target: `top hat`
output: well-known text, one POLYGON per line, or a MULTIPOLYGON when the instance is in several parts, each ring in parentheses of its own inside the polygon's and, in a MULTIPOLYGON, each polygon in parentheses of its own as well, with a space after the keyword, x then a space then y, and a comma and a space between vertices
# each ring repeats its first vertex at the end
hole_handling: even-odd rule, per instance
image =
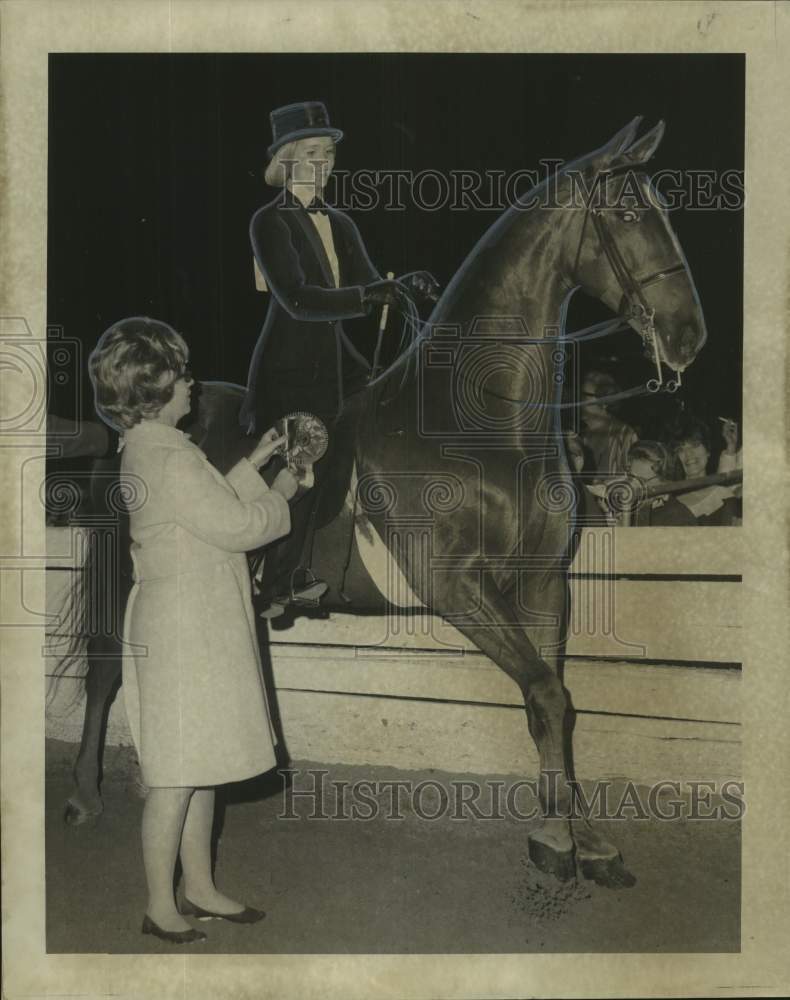
POLYGON ((272 111, 270 117, 273 141, 268 148, 268 153, 271 158, 286 143, 313 136, 329 136, 337 143, 343 138, 343 132, 331 126, 327 110, 322 102, 311 101, 287 105, 272 111))

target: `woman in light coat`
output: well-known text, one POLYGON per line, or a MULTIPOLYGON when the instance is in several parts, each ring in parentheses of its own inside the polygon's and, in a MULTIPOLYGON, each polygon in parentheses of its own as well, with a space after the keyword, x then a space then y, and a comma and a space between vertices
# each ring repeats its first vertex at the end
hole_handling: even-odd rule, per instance
POLYGON ((206 938, 186 921, 183 914, 250 924, 265 914, 223 895, 212 882, 210 847, 216 784, 246 779, 275 766, 274 738, 263 684, 245 552, 280 538, 291 528, 288 502, 299 486, 291 471, 282 470, 270 490, 258 472, 284 440, 267 431, 251 455, 223 477, 175 425, 189 412, 192 380, 187 368, 188 348, 182 337, 165 324, 140 316, 116 323, 103 334, 89 361, 98 415, 123 432, 121 473, 129 509, 135 582, 126 608, 123 689, 127 712, 144 782, 150 787, 142 822, 143 853, 149 896, 142 931, 177 944, 206 938), (185 899, 179 914, 173 892, 174 866, 180 847, 185 899))

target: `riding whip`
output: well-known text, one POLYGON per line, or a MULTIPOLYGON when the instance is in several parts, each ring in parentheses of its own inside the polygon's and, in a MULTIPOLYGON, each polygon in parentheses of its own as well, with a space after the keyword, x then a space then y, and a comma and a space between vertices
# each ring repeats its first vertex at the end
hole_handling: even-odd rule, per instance
MULTIPOLYGON (((383 340, 383 336, 386 326, 388 318, 389 304, 385 303, 382 309, 372 367, 368 381, 372 381, 376 376, 378 369, 380 354, 383 340)), ((386 276, 388 280, 394 280, 394 272, 389 271, 386 276)))

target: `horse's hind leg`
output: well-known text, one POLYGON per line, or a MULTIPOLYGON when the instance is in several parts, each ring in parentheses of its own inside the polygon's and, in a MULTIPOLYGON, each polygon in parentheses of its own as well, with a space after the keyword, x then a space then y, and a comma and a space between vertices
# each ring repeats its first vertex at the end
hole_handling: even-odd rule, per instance
POLYGON ((572 802, 565 761, 564 738, 568 706, 566 694, 557 673, 541 658, 522 625, 512 624, 517 618, 513 605, 497 587, 490 575, 486 573, 481 598, 478 581, 455 582, 451 591, 433 599, 433 609, 450 617, 454 625, 471 640, 518 684, 523 694, 529 731, 537 747, 540 766, 539 792, 543 816, 542 826, 529 834, 529 855, 535 866, 566 882, 575 875, 574 846, 569 820, 572 802), (459 607, 471 607, 479 602, 479 607, 463 622, 453 615, 459 607))
POLYGON ((104 809, 99 789, 99 780, 105 724, 111 696, 120 678, 121 670, 120 648, 116 640, 104 638, 99 640, 92 640, 89 646, 89 665, 86 680, 86 706, 80 746, 73 770, 74 788, 65 806, 64 821, 70 825, 80 825, 98 817, 104 809))

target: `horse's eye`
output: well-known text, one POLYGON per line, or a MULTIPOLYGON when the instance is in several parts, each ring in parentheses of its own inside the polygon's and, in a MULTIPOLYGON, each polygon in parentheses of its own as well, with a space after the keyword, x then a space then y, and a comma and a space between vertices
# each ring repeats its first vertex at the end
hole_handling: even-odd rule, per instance
POLYGON ((640 218, 639 214, 636 210, 628 209, 623 212, 621 217, 623 222, 630 223, 638 222, 640 218))

